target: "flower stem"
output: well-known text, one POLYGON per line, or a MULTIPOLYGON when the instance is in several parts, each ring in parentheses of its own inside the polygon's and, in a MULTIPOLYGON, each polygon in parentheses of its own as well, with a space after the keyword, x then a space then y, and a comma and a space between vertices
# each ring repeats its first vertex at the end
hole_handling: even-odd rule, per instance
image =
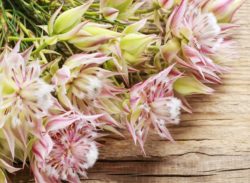
POLYGON ((155 52, 157 52, 161 49, 157 46, 149 46, 148 48, 149 50, 155 52))
POLYGON ((84 17, 87 19, 93 20, 97 22, 106 23, 113 25, 115 25, 119 27, 119 28, 123 30, 126 26, 126 25, 118 21, 116 21, 112 22, 103 18, 100 18, 85 14, 84 17))
POLYGON ((45 42, 38 47, 37 48, 37 49, 32 52, 32 56, 33 55, 38 53, 47 46, 49 45, 45 42))
POLYGON ((17 41, 20 40, 27 42, 32 42, 37 41, 42 39, 44 38, 34 38, 36 37, 32 38, 22 38, 13 36, 9 36, 8 39, 11 40, 17 41))
POLYGON ((88 11, 84 13, 85 15, 92 16, 97 16, 101 14, 97 12, 92 12, 88 11))
POLYGON ((150 13, 156 10, 158 10, 158 8, 152 7, 154 8, 146 9, 138 10, 134 13, 139 14, 145 14, 150 13))
POLYGON ((90 7, 95 8, 99 8, 99 6, 100 8, 99 3, 92 3, 90 7))

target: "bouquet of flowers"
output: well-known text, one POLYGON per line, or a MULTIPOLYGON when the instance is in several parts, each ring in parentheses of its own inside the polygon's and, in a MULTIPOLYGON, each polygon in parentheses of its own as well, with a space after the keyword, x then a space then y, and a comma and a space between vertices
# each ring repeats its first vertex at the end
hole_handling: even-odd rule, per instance
POLYGON ((168 125, 177 125, 180 121, 181 110, 191 113, 191 108, 185 97, 196 94, 212 94, 214 85, 221 84, 220 76, 229 70, 221 63, 232 58, 234 42, 233 37, 234 32, 237 28, 233 16, 244 0, 98 0, 65 0, 64 2, 44 0, 16 0, 0 2, 0 44, 1 48, 0 61, 0 112, 1 116, 0 125, 0 145, 1 149, 0 162, 0 182, 8 182, 7 172, 12 173, 18 171, 28 164, 37 183, 52 183, 64 181, 79 183, 81 177, 87 177, 86 170, 94 165, 98 157, 99 139, 106 135, 113 134, 124 136, 124 131, 128 130, 134 143, 139 145, 143 154, 147 154, 143 148, 149 131, 154 130, 161 137, 170 141, 174 141, 168 129, 168 125), (19 162, 23 162, 23 167, 18 166, 19 162))

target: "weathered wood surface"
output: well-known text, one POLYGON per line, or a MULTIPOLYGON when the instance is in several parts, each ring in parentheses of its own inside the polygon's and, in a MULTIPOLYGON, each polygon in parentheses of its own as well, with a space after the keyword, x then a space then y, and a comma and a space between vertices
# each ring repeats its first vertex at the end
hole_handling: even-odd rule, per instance
MULTIPOLYGON (((141 154, 139 148, 134 146, 132 142, 127 140, 110 138, 104 142, 105 146, 101 150, 100 160, 93 168, 89 170, 89 180, 83 180, 83 182, 93 183, 106 182, 138 182, 151 183, 155 182, 160 183, 187 183, 200 182, 225 183, 250 183, 250 0, 247 0, 243 7, 239 11, 237 16, 238 22, 241 26, 236 37, 239 41, 238 47, 239 58, 226 64, 232 68, 232 72, 224 76, 224 85, 216 87, 216 93, 212 96, 202 96, 194 97, 190 100, 193 107, 193 114, 183 114, 181 125, 170 129, 176 141, 175 144, 165 141, 160 140, 156 135, 151 135, 145 147, 148 157, 144 158, 141 154)), ((23 182, 33 182, 28 171, 17 174, 13 178, 14 183, 23 182)))

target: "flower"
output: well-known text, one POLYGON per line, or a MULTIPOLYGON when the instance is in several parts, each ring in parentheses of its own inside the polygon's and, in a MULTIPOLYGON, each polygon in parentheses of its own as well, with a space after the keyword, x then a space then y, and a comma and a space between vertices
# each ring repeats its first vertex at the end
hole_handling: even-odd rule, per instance
POLYGON ((219 47, 223 40, 223 37, 220 37, 221 29, 214 14, 210 13, 202 13, 201 8, 194 3, 188 3, 188 0, 182 0, 180 6, 175 9, 169 19, 169 24, 171 31, 176 37, 180 38, 184 38, 188 40, 188 45, 201 51, 205 53, 214 53, 219 47))
POLYGON ((59 84, 57 92, 60 103, 70 109, 72 105, 77 108, 85 114, 91 115, 100 114, 104 114, 100 121, 101 123, 110 124, 114 124, 119 126, 115 119, 111 116, 121 114, 121 109, 118 102, 122 101, 116 95, 123 93, 124 89, 121 88, 114 85, 112 80, 108 78, 117 74, 99 67, 99 65, 103 63, 109 59, 109 58, 100 53, 94 53, 92 54, 78 54, 71 57, 67 60, 62 68, 58 70, 52 80, 55 83, 59 84))
POLYGON ((10 117, 13 126, 16 126, 34 119, 38 119, 47 115, 48 110, 52 103, 51 95, 51 91, 53 91, 53 87, 45 82, 39 77, 41 73, 39 62, 35 61, 28 63, 27 58, 23 57, 21 53, 18 53, 17 47, 4 57, 2 64, 1 83, 0 82, 1 92, 0 98, 1 102, 1 112, 4 120, 1 120, 1 128, 10 117))
POLYGON ((182 0, 180 5, 175 8, 169 18, 167 26, 167 31, 171 34, 167 34, 172 44, 167 43, 162 49, 162 55, 167 59, 169 58, 178 62, 182 67, 190 69, 193 74, 200 80, 211 83, 220 83, 220 77, 217 75, 226 71, 226 69, 216 64, 217 56, 223 48, 228 48, 231 42, 227 41, 228 37, 228 32, 230 28, 226 29, 218 23, 217 19, 214 14, 210 12, 206 12, 202 11, 201 5, 198 1, 194 1, 182 0), (179 56, 179 51, 183 51, 182 52, 183 57, 179 56), (172 49, 175 52, 171 53, 172 49), (178 38, 179 40, 174 39, 178 38))
POLYGON ((54 77, 53 76, 52 81, 57 82, 63 87, 65 87, 67 93, 73 101, 73 97, 80 99, 94 99, 101 95, 102 92, 108 93, 111 89, 115 90, 116 88, 108 78, 108 77, 116 75, 116 73, 112 73, 111 71, 105 70, 98 66, 111 58, 107 57, 100 53, 95 53, 91 54, 77 54, 67 59, 67 60, 62 68, 58 70, 54 77))
POLYGON ((181 101, 174 97, 173 88, 173 84, 176 79, 180 77, 180 75, 175 75, 171 73, 173 66, 171 66, 156 75, 151 77, 145 81, 137 84, 131 88, 130 93, 130 107, 131 109, 130 120, 127 125, 130 132, 131 133, 135 143, 138 141, 143 151, 143 146, 147 136, 149 129, 153 126, 161 137, 171 140, 173 140, 166 126, 166 125, 171 124, 178 124, 181 106, 181 101))
POLYGON ((67 59, 67 60, 62 68, 58 70, 52 80, 55 84, 60 84, 58 85, 64 87, 69 95, 75 96, 80 99, 93 99, 97 97, 100 93, 102 89, 106 79, 106 75, 108 76, 109 71, 107 71, 98 67, 98 64, 101 64, 108 60, 109 58, 100 53, 96 53, 92 54, 77 54, 67 59))
MULTIPOLYGON (((40 78, 41 73, 40 66, 38 61, 32 61, 28 62, 30 51, 31 53, 32 48, 29 49, 22 53, 18 53, 20 41, 11 52, 5 54, 0 66, 1 70, 0 77, 1 77, 0 88, 0 113, 1 117, 0 128, 4 133, 11 149, 12 154, 14 157, 14 149, 15 145, 13 137, 16 137, 18 141, 21 141, 25 148, 27 141, 27 135, 30 133, 37 133, 35 130, 36 126, 41 125, 42 118, 48 115, 48 111, 53 102, 52 99, 51 92, 53 91, 53 87, 40 78)), ((38 133, 41 133, 42 133, 43 129, 41 126, 38 133)))
POLYGON ((101 116, 85 116, 80 113, 76 111, 62 111, 61 110, 62 114, 55 114, 48 118, 48 121, 46 126, 47 132, 44 136, 36 141, 33 145, 32 150, 34 154, 32 161, 32 166, 33 172, 38 183, 45 182, 60 182, 60 180, 66 180, 72 182, 80 182, 79 175, 86 177, 86 170, 93 166, 98 156, 98 151, 97 146, 95 140, 98 136, 95 127, 88 121, 92 121, 96 119, 101 116))

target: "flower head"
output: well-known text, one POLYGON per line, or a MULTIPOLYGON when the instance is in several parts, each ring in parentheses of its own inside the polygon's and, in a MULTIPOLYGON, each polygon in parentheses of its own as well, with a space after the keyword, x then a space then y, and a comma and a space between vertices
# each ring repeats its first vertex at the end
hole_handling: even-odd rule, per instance
POLYGON ((221 32, 221 28, 217 21, 217 20, 213 13, 202 12, 201 8, 195 3, 188 3, 188 0, 182 0, 181 4, 175 9, 169 19, 170 28, 172 33, 176 36, 180 38, 184 38, 188 40, 188 45, 197 49, 205 53, 212 53, 216 51, 219 47, 223 40, 224 39, 220 36, 221 32))
POLYGON ((23 125, 26 126, 29 122, 33 122, 47 115, 48 110, 52 103, 51 91, 53 90, 53 87, 46 83, 39 77, 41 73, 40 66, 37 61, 28 62, 28 57, 26 54, 25 58, 22 53, 18 53, 18 44, 10 53, 6 54, 1 64, 1 81, 0 85, 1 91, 0 99, 1 105, 1 113, 3 117, 1 121, 1 128, 9 119, 13 126, 23 125))
POLYGON ((211 12, 206 12, 202 10, 202 3, 199 1, 194 1, 182 0, 180 5, 175 8, 169 18, 167 26, 167 30, 173 38, 169 41, 174 41, 175 44, 164 46, 163 55, 167 55, 167 60, 171 55, 171 59, 173 59, 173 54, 170 53, 172 47, 173 47, 175 60, 182 66, 186 68, 190 69, 197 78, 205 82, 216 83, 220 83, 220 79, 218 75, 226 71, 226 70, 215 63, 215 59, 217 62, 217 55, 221 53, 221 49, 228 49, 230 46, 230 41, 228 41, 228 32, 230 28, 226 28, 218 23, 216 16, 211 12), (179 56, 175 57, 181 50, 184 57, 179 56), (180 43, 179 42, 174 38, 178 38, 180 43))
POLYGON ((53 87, 45 82, 40 76, 41 74, 40 65, 38 61, 29 61, 32 47, 22 53, 19 53, 19 49, 20 41, 11 52, 7 52, 3 55, 0 67, 0 76, 1 80, 0 87, 0 113, 1 117, 0 128, 6 139, 13 159, 15 156, 15 152, 20 150, 24 151, 22 160, 26 159, 27 142, 29 134, 39 135, 45 130, 42 124, 43 118, 48 115, 48 111, 52 103, 52 97, 51 92, 53 91, 53 87))
POLYGON ((75 96, 80 99, 93 99, 99 95, 105 85, 104 84, 108 84, 107 77, 110 72, 102 69, 97 65, 101 64, 109 59, 109 57, 105 57, 103 54, 97 53, 93 54, 81 54, 75 55, 69 58, 65 63, 62 69, 58 70, 53 79, 54 83, 65 86, 68 94, 75 96))
POLYGON ((55 75, 52 80, 59 85, 58 94, 59 101, 66 107, 71 108, 72 105, 77 108, 85 114, 91 115, 98 114, 105 114, 102 118, 102 123, 114 124, 118 125, 116 121, 111 115, 115 115, 121 113, 121 110, 116 103, 121 100, 115 95, 120 94, 125 90, 114 85, 112 80, 108 78, 117 74, 103 69, 98 66, 110 58, 98 53, 93 54, 81 54, 75 55, 69 58, 61 69, 57 71, 55 75))
POLYGON ((42 182, 44 179, 47 182, 60 182, 60 180, 67 180, 73 182, 80 182, 79 176, 86 176, 86 170, 94 165, 98 155, 98 151, 97 146, 95 140, 98 136, 93 125, 87 121, 95 119, 100 116, 84 116, 77 112, 70 111, 66 112, 66 110, 63 114, 55 115, 49 118, 46 126, 47 132, 43 137, 36 142, 33 146, 34 159, 32 164, 35 177, 37 182, 42 182))
POLYGON ((171 140, 173 140, 166 126, 168 124, 179 124, 179 119, 181 104, 180 100, 174 97, 173 88, 173 84, 175 80, 180 77, 177 75, 170 75, 172 68, 172 66, 162 71, 156 75, 151 77, 144 82, 136 85, 131 89, 130 94, 130 105, 131 109, 130 122, 128 122, 128 127, 131 134, 136 144, 137 140, 142 148, 142 150, 149 129, 153 126, 161 137, 171 140))

